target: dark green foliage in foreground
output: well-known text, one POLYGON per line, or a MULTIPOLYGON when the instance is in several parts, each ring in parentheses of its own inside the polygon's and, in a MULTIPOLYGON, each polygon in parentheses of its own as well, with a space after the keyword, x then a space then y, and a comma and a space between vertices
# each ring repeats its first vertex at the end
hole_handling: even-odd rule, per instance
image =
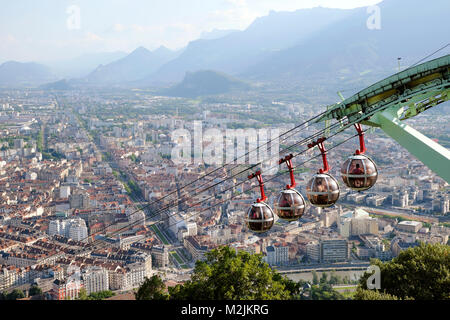
POLYGON ((88 296, 85 288, 81 288, 83 289, 80 289, 77 300, 103 300, 111 297, 115 295, 116 294, 109 290, 96 292, 92 293, 89 295, 88 296))
POLYGON ((310 299, 313 300, 345 300, 345 298, 342 294, 337 291, 333 289, 331 285, 322 281, 319 285, 313 285, 311 288, 310 299))
POLYGON ((101 300, 109 298, 115 295, 116 294, 111 291, 107 290, 108 291, 103 291, 92 293, 88 296, 90 300, 101 300))
POLYGON ((7 292, 0 293, 0 300, 15 300, 23 298, 25 298, 25 295, 23 291, 16 289, 9 293, 5 293, 7 292))
POLYGON ((168 300, 168 295, 165 291, 165 286, 163 280, 157 275, 155 275, 150 278, 146 278, 143 284, 139 288, 137 292, 135 292, 135 296, 136 300, 168 300))
POLYGON ((262 256, 258 255, 252 255, 243 251, 237 253, 232 249, 228 247, 222 247, 206 253, 206 261, 197 261, 192 279, 183 285, 178 285, 169 289, 171 299, 180 300, 190 299, 199 300, 255 300, 253 299, 266 300, 272 299, 281 300, 290 299, 291 293, 287 290, 284 282, 278 277, 273 278, 276 273, 262 260, 262 256))
POLYGON ((357 300, 400 300, 398 297, 385 293, 377 291, 378 290, 366 290, 359 288, 358 288, 355 294, 354 299, 357 300))
POLYGON ((35 285, 34 285, 30 287, 29 292, 29 296, 40 295, 42 294, 42 289, 35 285))
POLYGON ((388 298, 427 300, 435 300, 450 299, 450 247, 446 245, 436 244, 421 244, 420 246, 408 249, 401 252, 399 256, 388 262, 384 263, 377 259, 373 259, 371 263, 376 265, 380 268, 381 274, 381 288, 379 293, 367 293, 367 280, 370 275, 366 272, 360 280, 358 289, 355 299, 388 298))
MULTIPOLYGON (((226 246, 207 252, 205 261, 197 261, 191 280, 173 287, 169 287, 167 295, 162 281, 158 275, 146 280, 136 293, 136 299, 159 299, 184 300, 188 299, 197 300, 276 300, 303 299, 303 288, 306 282, 301 280, 297 282, 290 280, 269 267, 263 260, 261 255, 252 254, 242 251, 236 253, 234 249, 226 246)), ((343 298, 340 294, 333 290, 329 284, 324 284, 312 289, 312 299, 336 299, 343 298)))

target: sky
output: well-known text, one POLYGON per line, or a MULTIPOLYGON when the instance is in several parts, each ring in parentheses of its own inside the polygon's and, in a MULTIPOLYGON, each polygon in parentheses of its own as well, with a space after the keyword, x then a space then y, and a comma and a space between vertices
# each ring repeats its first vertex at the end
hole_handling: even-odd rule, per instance
POLYGON ((11 60, 26 62, 31 61, 42 62, 60 60, 67 60, 88 53, 121 51, 130 52, 141 45, 153 51, 162 45, 172 49, 179 49, 187 45, 190 41, 198 39, 203 32, 209 32, 215 29, 222 30, 234 29, 244 30, 258 17, 265 16, 271 11, 292 11, 320 6, 325 7, 347 9, 372 5, 381 2, 380 0, 38 0, 23 0, 7 1, 3 0, 0 6, 0 62, 11 60))

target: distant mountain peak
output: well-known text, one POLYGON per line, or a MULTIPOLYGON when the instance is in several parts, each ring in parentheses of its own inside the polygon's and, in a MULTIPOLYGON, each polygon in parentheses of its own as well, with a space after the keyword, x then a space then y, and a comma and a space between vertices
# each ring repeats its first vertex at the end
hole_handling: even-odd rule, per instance
POLYGON ((130 53, 130 55, 143 54, 150 54, 151 52, 146 48, 142 46, 140 46, 130 53))
POLYGON ((87 76, 88 82, 92 84, 112 84, 110 83, 121 84, 139 80, 152 73, 165 63, 171 60, 175 56, 175 52, 172 51, 163 46, 153 51, 151 51, 144 47, 140 46, 126 56, 118 60, 112 62, 108 64, 99 66, 87 76))
POLYGON ((173 51, 171 50, 166 47, 162 45, 161 46, 153 51, 152 52, 153 54, 158 55, 164 55, 169 54, 173 51))
POLYGON ((154 51, 163 50, 169 50, 170 52, 170 49, 169 49, 163 45, 161 45, 161 46, 154 50, 154 51))

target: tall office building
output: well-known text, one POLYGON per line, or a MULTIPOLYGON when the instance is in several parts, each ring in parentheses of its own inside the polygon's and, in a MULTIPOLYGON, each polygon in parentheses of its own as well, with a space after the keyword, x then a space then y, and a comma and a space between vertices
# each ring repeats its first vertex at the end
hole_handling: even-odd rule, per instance
POLYGON ((326 240, 321 240, 320 242, 321 258, 321 262, 327 263, 340 262, 346 262, 349 258, 348 241, 345 239, 328 239, 326 240))
POLYGON ((346 262, 349 258, 348 241, 345 239, 322 239, 319 241, 312 242, 307 244, 306 248, 307 254, 308 259, 313 262, 323 263, 346 262))

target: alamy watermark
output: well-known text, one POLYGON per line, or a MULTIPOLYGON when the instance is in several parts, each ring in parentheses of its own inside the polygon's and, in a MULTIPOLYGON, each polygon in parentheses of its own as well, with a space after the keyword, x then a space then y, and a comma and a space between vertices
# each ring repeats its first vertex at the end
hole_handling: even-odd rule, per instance
POLYGON ((81 276, 81 271, 79 267, 75 265, 70 265, 67 270, 67 275, 69 276, 67 279, 67 284, 66 289, 69 290, 73 290, 77 291, 81 289, 82 285, 81 276))
POLYGON ((201 121, 194 121, 193 130, 193 136, 188 129, 178 129, 173 131, 171 135, 172 142, 176 144, 171 151, 171 160, 176 164, 204 163, 210 165, 214 165, 218 166, 226 164, 256 164, 261 163, 260 166, 265 174, 275 174, 279 168, 277 166, 279 154, 279 129, 275 128, 271 129, 255 129, 251 128, 243 129, 228 129, 222 130, 215 128, 211 128, 203 130, 201 121))
POLYGON ((68 15, 68 17, 66 21, 66 25, 69 31, 70 30, 77 30, 81 29, 81 17, 80 13, 81 11, 79 6, 75 5, 70 5, 72 6, 67 7, 66 12, 68 15))
POLYGON ((380 268, 376 265, 370 265, 367 269, 367 273, 371 274, 368 278, 366 282, 367 289, 372 290, 377 289, 377 290, 381 289, 381 273, 380 268))
POLYGON ((375 5, 367 7, 367 12, 370 16, 368 18, 366 22, 366 25, 369 30, 380 30, 381 28, 381 11, 379 6, 375 5))

